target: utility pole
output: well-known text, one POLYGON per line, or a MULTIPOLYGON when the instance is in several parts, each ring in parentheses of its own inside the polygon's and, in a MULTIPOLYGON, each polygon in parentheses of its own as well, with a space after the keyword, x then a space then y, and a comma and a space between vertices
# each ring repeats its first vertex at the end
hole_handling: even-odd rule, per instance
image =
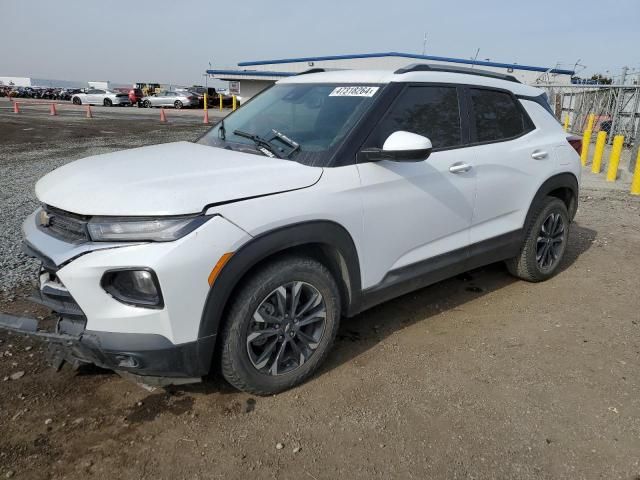
MULTIPOLYGON (((611 128, 608 140, 608 144, 612 144, 615 133, 619 123, 619 117, 621 114, 621 106, 624 96, 624 87, 611 87, 618 90, 612 118, 611 128)), ((624 85, 626 79, 628 68, 627 66, 623 66, 622 71, 620 85, 624 85)))
POLYGON ((622 68, 622 72, 620 84, 623 85, 624 85, 626 81, 627 71, 628 73, 628 68, 629 67, 625 66, 622 68))
POLYGON ((423 41, 423 47, 422 54, 423 56, 426 55, 426 50, 427 38, 427 34, 425 31, 423 41))
MULTIPOLYGON (((205 86, 208 92, 208 80, 209 74, 207 71, 205 74, 205 86)), ((208 62, 209 67, 210 71, 212 69, 212 65, 211 62, 208 62)))

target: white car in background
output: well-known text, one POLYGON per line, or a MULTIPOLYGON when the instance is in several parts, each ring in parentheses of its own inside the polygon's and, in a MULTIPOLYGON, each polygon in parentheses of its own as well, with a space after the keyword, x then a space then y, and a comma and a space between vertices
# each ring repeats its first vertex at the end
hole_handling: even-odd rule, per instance
POLYGON ((504 261, 513 276, 532 282, 544 281, 560 271, 579 197, 580 139, 568 136, 554 117, 542 90, 521 84, 513 77, 476 70, 419 64, 394 71, 339 71, 298 75, 283 79, 219 122, 196 142, 175 142, 97 155, 64 165, 38 181, 35 192, 42 205, 24 221, 25 251, 42 262, 35 299, 59 314, 55 332, 39 331, 38 319, 0 315, 0 327, 48 339, 55 365, 91 363, 128 374, 144 382, 159 384, 196 382, 215 368, 236 388, 261 395, 277 393, 307 380, 328 356, 342 316, 351 317, 377 304, 488 263, 504 261))
POLYGON ((178 109, 185 107, 197 107, 199 103, 198 97, 190 92, 186 91, 167 91, 158 93, 157 95, 147 96, 142 99, 143 106, 147 108, 156 107, 172 107, 178 109))
POLYGON ((131 102, 127 93, 117 92, 109 90, 97 89, 90 89, 83 93, 74 94, 72 98, 72 103, 76 105, 84 105, 82 104, 111 106, 116 105, 131 105, 131 102))

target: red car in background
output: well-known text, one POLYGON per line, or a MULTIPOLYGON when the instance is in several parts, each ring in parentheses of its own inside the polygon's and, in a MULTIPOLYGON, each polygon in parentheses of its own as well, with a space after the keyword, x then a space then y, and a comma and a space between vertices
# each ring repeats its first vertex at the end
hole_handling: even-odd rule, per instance
POLYGON ((139 107, 143 106, 141 102, 144 95, 143 94, 142 90, 138 88, 133 88, 128 91, 129 100, 130 100, 132 105, 138 105, 138 108, 139 107))

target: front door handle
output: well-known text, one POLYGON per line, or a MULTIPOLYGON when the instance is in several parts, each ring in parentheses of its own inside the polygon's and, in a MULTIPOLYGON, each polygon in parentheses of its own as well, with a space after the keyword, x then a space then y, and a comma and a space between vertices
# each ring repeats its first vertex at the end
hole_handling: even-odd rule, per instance
POLYGON ((536 160, 541 160, 547 158, 548 155, 546 151, 536 150, 533 153, 532 151, 531 157, 536 160))
POLYGON ((463 163, 457 163, 450 166, 449 169, 450 172, 456 174, 468 172, 472 167, 471 165, 463 163))

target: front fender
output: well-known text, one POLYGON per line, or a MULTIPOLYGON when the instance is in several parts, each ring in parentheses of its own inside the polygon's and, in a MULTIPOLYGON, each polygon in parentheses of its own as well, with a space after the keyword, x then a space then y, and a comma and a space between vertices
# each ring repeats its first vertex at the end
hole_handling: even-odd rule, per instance
POLYGON ((317 245, 329 247, 338 252, 342 258, 346 275, 342 275, 350 296, 346 310, 351 310, 359 303, 361 284, 359 261, 355 245, 348 231, 336 222, 319 220, 299 223, 278 228, 255 237, 240 248, 225 265, 209 292, 202 315, 199 333, 199 338, 217 334, 222 323, 224 310, 234 290, 243 277, 255 265, 273 255, 293 247, 308 245, 317 245))

